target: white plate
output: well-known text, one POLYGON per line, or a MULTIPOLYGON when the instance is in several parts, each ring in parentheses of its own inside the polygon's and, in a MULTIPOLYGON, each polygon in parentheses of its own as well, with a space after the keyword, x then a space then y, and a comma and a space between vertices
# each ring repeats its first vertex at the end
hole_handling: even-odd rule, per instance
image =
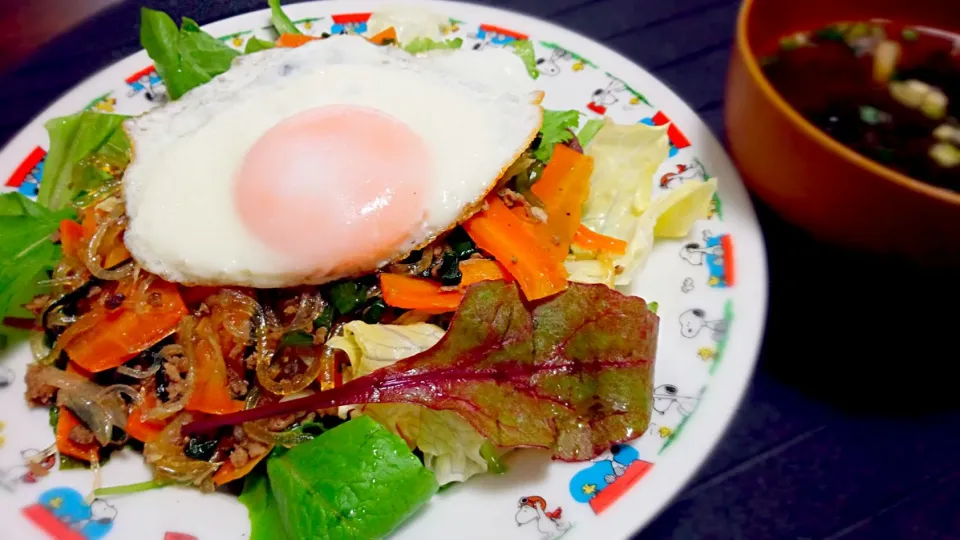
MULTIPOLYGON (((672 120, 674 150, 655 176, 657 194, 682 182, 702 181, 706 173, 719 179, 718 205, 710 219, 700 222, 687 240, 659 242, 646 270, 629 292, 658 303, 661 320, 653 421, 647 433, 615 457, 626 469, 611 485, 605 477, 614 471, 609 453, 591 463, 559 463, 535 451, 519 451, 510 458, 508 474, 480 476, 436 496, 420 514, 395 533, 396 538, 558 539, 627 537, 650 521, 680 490, 711 451, 735 411, 754 368, 765 320, 767 281, 762 235, 742 182, 719 143, 690 108, 657 79, 622 56, 593 41, 543 21, 498 9, 435 0, 430 7, 452 17, 450 35, 464 37, 466 47, 492 47, 524 35, 534 41, 541 62, 538 83, 546 93, 544 107, 556 109, 578 108, 593 118, 604 112, 619 123, 672 120)), ((24 346, 6 354, 0 367, 0 517, 3 538, 49 538, 37 524, 63 528, 65 520, 72 521, 73 538, 216 539, 249 537, 249 525, 244 507, 228 494, 204 495, 188 489, 169 488, 85 504, 83 498, 91 489, 92 474, 87 471, 52 471, 38 478, 26 473, 20 453, 49 446, 53 439, 45 411, 26 409, 22 377, 30 355, 24 346)), ((149 109, 164 94, 146 53, 141 51, 90 77, 43 112, 0 153, 0 180, 10 177, 8 188, 28 192, 42 170, 41 158, 48 143, 42 122, 86 107, 135 115, 149 109)), ((374 0, 333 0, 290 5, 284 9, 305 33, 364 31, 363 17, 338 15, 369 13, 382 3, 374 0)), ((267 9, 206 25, 204 30, 241 49, 249 36, 272 37, 267 9)), ((104 469, 103 485, 125 484, 150 478, 138 455, 129 453, 114 457, 104 469)))

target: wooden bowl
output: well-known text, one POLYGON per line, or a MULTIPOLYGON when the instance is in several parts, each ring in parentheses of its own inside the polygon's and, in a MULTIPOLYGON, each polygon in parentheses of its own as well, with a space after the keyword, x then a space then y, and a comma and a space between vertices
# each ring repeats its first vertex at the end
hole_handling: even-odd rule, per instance
POLYGON ((825 241, 872 252, 906 256, 920 262, 960 266, 960 194, 920 182, 861 155, 839 143, 808 121, 782 99, 761 71, 758 58, 775 52, 781 37, 800 31, 812 30, 839 21, 882 19, 958 32, 960 28, 960 0, 805 0, 800 3, 780 0, 744 0, 739 16, 736 38, 727 80, 725 118, 729 147, 749 189, 783 217, 825 241))

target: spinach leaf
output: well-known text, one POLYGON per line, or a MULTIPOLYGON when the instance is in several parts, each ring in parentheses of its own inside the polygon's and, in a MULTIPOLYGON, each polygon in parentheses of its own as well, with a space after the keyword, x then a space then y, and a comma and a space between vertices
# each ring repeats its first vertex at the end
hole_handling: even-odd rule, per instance
POLYGON ((58 229, 60 221, 73 217, 73 209, 66 209, 55 212, 47 209, 18 193, 0 194, 0 321, 12 310, 22 305, 36 294, 39 280, 46 278, 46 272, 54 267, 60 257, 61 247, 51 242, 51 235, 58 229))
POLYGON ((163 80, 170 98, 175 100, 190 90, 207 82, 216 76, 228 70, 232 61, 240 53, 201 30, 194 20, 184 17, 179 31, 174 22, 167 14, 147 8, 141 8, 141 44, 154 62, 157 73, 163 80))
POLYGON ((341 281, 330 286, 330 298, 333 305, 339 314, 349 314, 364 303, 366 299, 368 288, 357 281, 341 281))
POLYGON ((127 116, 84 111, 71 115, 52 119, 45 124, 50 140, 50 149, 45 160, 43 176, 36 201, 52 210, 59 210, 66 207, 81 191, 94 189, 101 183, 112 176, 110 170, 121 171, 129 161, 129 142, 124 132, 119 128, 127 116))
POLYGON ((446 40, 436 41, 426 37, 417 37, 403 47, 409 54, 416 54, 438 49, 457 49, 461 48, 463 41, 461 38, 457 38, 446 40))
POLYGON ((249 54, 275 48, 275 44, 271 41, 263 40, 254 36, 249 38, 245 46, 244 54, 249 54))
POLYGON ((514 49, 514 53, 518 55, 523 61, 526 68, 531 78, 536 79, 539 77, 539 72, 536 66, 536 54, 532 42, 528 40, 515 40, 508 45, 514 49))
POLYGON ((283 537, 283 524, 278 505, 274 501, 268 478, 264 472, 257 470, 248 475, 244 482, 244 488, 238 500, 247 507, 252 529, 251 531, 250 540, 270 540, 283 537))
MULTIPOLYGON (((410 451, 402 439, 368 417, 362 416, 337 427, 310 441, 297 446, 280 456, 269 458, 267 463, 269 486, 287 538, 379 538, 387 535, 417 511, 438 489, 435 478, 410 451)), ((255 484, 247 498, 259 503, 265 494, 262 487, 255 484)), ((276 515, 261 511, 269 519, 275 519, 276 515)), ((255 522, 254 530, 264 525, 255 522)))
POLYGON ((313 336, 303 331, 293 331, 295 332, 290 332, 283 335, 280 341, 282 346, 308 346, 313 344, 313 336))
POLYGON ((296 27, 289 17, 283 11, 280 4, 280 0, 268 0, 268 3, 271 10, 271 20, 274 27, 279 34, 301 34, 300 30, 296 27))
POLYGON ((331 305, 327 303, 319 316, 314 321, 315 327, 319 328, 323 327, 329 330, 332 326, 335 315, 335 308, 331 305))

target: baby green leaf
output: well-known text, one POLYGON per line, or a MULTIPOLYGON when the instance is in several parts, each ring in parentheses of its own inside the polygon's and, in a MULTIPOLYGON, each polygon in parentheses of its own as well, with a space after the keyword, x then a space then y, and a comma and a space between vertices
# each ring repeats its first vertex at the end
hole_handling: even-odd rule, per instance
MULTIPOLYGON (((271 457, 267 464, 270 488, 288 538, 379 538, 387 535, 417 511, 438 489, 436 481, 407 447, 403 440, 370 418, 360 417, 335 428, 312 440, 295 447, 279 457, 271 457)), ((252 488, 248 499, 261 500, 263 488, 255 485, 256 497, 252 488)), ((275 519, 275 515, 263 511, 269 521, 275 519)))
POLYGON ((272 23, 277 32, 281 34, 301 34, 300 30, 295 25, 282 9, 280 4, 280 0, 268 0, 268 4, 271 10, 271 17, 272 23))

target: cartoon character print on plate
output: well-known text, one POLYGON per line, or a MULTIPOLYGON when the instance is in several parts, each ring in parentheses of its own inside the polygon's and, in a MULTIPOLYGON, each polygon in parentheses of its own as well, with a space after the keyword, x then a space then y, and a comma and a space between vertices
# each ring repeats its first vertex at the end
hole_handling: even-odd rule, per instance
POLYGON ((113 96, 113 92, 109 92, 93 100, 84 108, 85 110, 103 113, 114 113, 117 103, 117 99, 113 96))
POLYGON ((468 33, 467 37, 475 42, 470 46, 475 50, 481 50, 490 45, 503 46, 518 40, 525 40, 529 37, 524 34, 492 25, 482 23, 474 33, 468 33))
MULTIPOLYGON (((304 34, 314 36, 321 36, 324 31, 323 25, 316 24, 324 18, 322 17, 312 17, 308 18, 305 18, 292 21, 295 26, 304 34)), ((364 22, 364 28, 365 26, 365 20, 364 22)))
POLYGON ((0 469, 0 488, 12 493, 20 484, 36 484, 49 475, 56 465, 57 454, 53 451, 45 451, 29 448, 20 452, 20 462, 14 465, 0 469))
POLYGON ((618 106, 625 110, 632 109, 641 105, 650 106, 649 102, 643 94, 632 88, 623 81, 606 72, 607 84, 594 90, 591 95, 590 101, 586 104, 586 108, 599 115, 606 115, 614 106, 618 106))
POLYGON ((597 68, 592 62, 554 43, 542 41, 539 44, 550 52, 546 55, 538 56, 536 62, 538 71, 543 75, 554 77, 567 70, 575 72, 581 71, 588 66, 593 68, 597 68))
POLYGON ((464 21, 459 20, 452 17, 448 19, 449 22, 441 28, 442 33, 447 36, 457 33, 460 29, 464 21))
POLYGON ((624 494, 649 471, 653 463, 641 459, 638 450, 627 444, 616 444, 611 448, 609 456, 595 461, 590 465, 573 476, 569 486, 571 495, 576 501, 589 504, 596 514, 600 514, 624 494))
POLYGON ((687 181, 697 180, 704 181, 710 178, 702 164, 698 159, 694 158, 686 163, 677 163, 674 171, 668 172, 661 176, 659 183, 661 188, 668 189, 674 188, 687 181))
POLYGON ((130 89, 128 93, 128 97, 141 96, 148 102, 148 108, 166 102, 167 96, 165 85, 155 70, 154 66, 151 65, 127 77, 125 81, 130 89))
POLYGON ((548 506, 544 498, 538 496, 520 497, 518 504, 518 510, 515 516, 515 521, 519 527, 526 527, 535 528, 538 534, 535 538, 542 540, 557 540, 569 531, 573 525, 562 518, 562 508, 558 507, 551 511, 547 510, 548 506))
POLYGON ((367 30, 367 23, 372 14, 370 13, 352 13, 350 14, 341 14, 332 16, 333 24, 330 29, 330 34, 364 34, 367 30))
POLYGON ((702 336, 706 335, 709 341, 701 345, 697 350, 697 356, 704 361, 715 361, 711 369, 711 373, 715 368, 722 349, 725 345, 732 318, 732 308, 729 300, 721 317, 715 314, 709 314, 702 309, 697 308, 684 311, 679 317, 682 337, 703 342, 702 336))
POLYGON ((245 46, 246 40, 254 33, 251 31, 243 31, 219 37, 220 41, 237 50, 242 51, 245 46))
POLYGON ((703 242, 691 242, 684 245, 680 251, 680 257, 689 264, 695 266, 705 266, 708 270, 708 286, 716 288, 725 288, 733 286, 735 282, 733 247, 733 241, 731 236, 727 234, 719 234, 715 235, 707 228, 702 234, 703 242))
POLYGON ((696 395, 691 395, 681 391, 675 384, 662 384, 654 388, 653 409, 657 414, 653 417, 648 431, 662 439, 669 437, 675 432, 676 427, 694 412, 701 397, 703 389, 696 395))
POLYGON ((58 487, 46 491, 40 495, 38 502, 22 509, 23 515, 37 526, 57 540, 98 540, 105 537, 113 527, 118 512, 107 500, 95 499, 88 504, 80 493, 70 487, 58 487))
POLYGON ((46 153, 44 149, 38 146, 30 153, 11 175, 6 181, 5 186, 18 189, 17 191, 27 197, 35 198, 39 190, 39 184, 42 178, 46 153))

